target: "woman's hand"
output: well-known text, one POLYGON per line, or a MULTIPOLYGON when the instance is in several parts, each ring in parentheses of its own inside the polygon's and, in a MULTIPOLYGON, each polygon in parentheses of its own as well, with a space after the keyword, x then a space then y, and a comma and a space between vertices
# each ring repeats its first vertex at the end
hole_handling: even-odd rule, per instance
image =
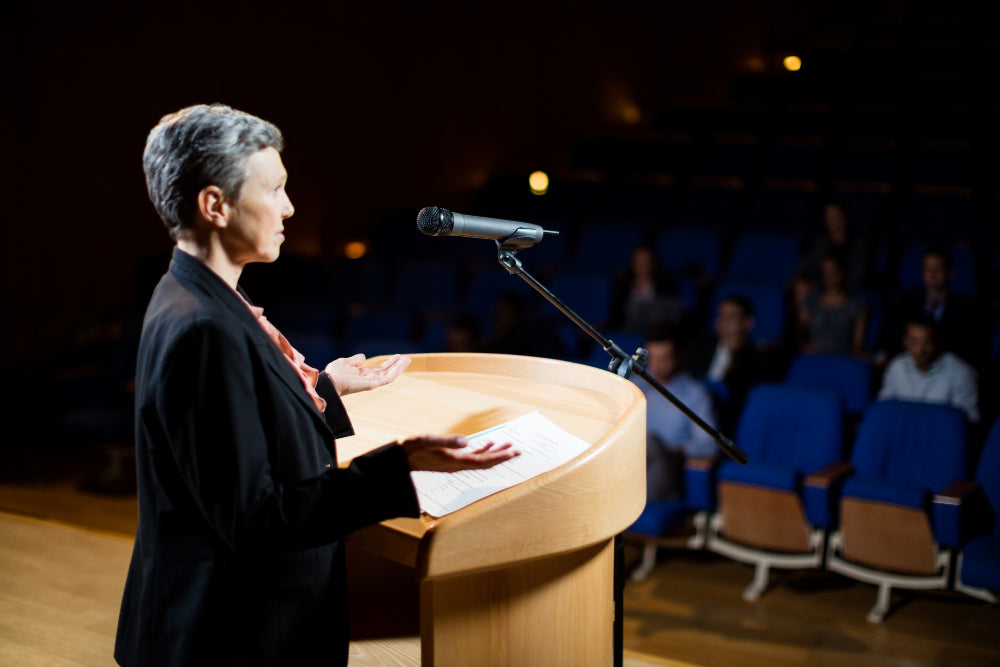
POLYGON ((458 436, 424 436, 405 440, 400 443, 406 453, 411 470, 418 470, 440 472, 453 472, 472 469, 485 469, 508 460, 520 454, 510 443, 500 445, 490 442, 475 449, 467 449, 468 442, 466 438, 458 436))
POLYGON ((366 357, 362 354, 357 354, 348 358, 339 358, 329 363, 324 370, 329 376, 339 396, 344 396, 349 394, 376 388, 392 382, 410 364, 411 360, 408 356, 395 355, 376 367, 364 367, 366 357))

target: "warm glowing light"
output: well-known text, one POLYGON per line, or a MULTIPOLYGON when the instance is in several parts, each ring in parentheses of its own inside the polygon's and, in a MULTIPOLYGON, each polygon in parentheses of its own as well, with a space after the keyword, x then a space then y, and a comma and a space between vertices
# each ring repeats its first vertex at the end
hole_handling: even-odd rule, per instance
POLYGON ((801 59, 797 56, 793 55, 788 55, 790 56, 785 57, 783 62, 785 67, 788 71, 798 71, 801 69, 802 63, 801 59))
POLYGON ((358 259, 362 257, 367 253, 368 247, 366 243, 361 241, 354 241, 346 244, 344 248, 344 255, 350 259, 358 259))
POLYGON ((529 186, 533 194, 538 195, 542 195, 547 192, 549 185, 549 177, 544 171, 534 171, 529 177, 529 186))

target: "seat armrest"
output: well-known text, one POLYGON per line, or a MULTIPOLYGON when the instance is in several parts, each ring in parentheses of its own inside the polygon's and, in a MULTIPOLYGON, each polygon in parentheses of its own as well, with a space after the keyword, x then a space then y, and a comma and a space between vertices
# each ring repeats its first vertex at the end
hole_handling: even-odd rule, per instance
POLYGON ((690 510, 714 510, 716 505, 716 474, 718 466, 722 459, 721 455, 717 454, 709 457, 686 457, 683 474, 684 480, 684 503, 690 510))
POLYGON ((978 489, 979 483, 972 480, 955 480, 947 487, 942 491, 934 496, 933 501, 935 504, 956 505, 960 505, 978 489))
POLYGON ((817 471, 806 476, 803 482, 805 486, 808 486, 826 489, 841 481, 853 472, 853 466, 850 462, 844 461, 840 461, 829 464, 817 471))
POLYGON ((983 520, 984 513, 981 511, 985 505, 981 486, 977 481, 965 480, 955 480, 939 493, 934 495, 932 506, 932 516, 934 533, 938 543, 945 547, 960 547, 973 536, 984 531, 983 520))
POLYGON ((684 463, 684 467, 690 470, 708 472, 715 468, 721 460, 721 456, 717 454, 712 456, 702 457, 687 457, 684 463))
POLYGON ((825 466, 819 470, 808 475, 803 480, 803 500, 808 521, 815 527, 832 528, 838 524, 839 494, 840 488, 843 482, 853 471, 853 465, 846 461, 836 461, 825 466))

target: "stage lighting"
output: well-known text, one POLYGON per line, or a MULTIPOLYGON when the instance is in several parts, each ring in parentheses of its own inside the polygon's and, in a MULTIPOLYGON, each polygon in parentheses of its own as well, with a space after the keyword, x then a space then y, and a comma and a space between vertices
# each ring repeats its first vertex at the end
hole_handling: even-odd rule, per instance
POLYGON ((534 171, 529 177, 529 186, 533 194, 538 195, 542 195, 546 194, 549 186, 549 177, 544 171, 534 171))
POLYGON ((347 243, 344 247, 344 255, 350 259, 358 259, 362 257, 367 253, 368 247, 366 243, 362 241, 354 241, 347 243))

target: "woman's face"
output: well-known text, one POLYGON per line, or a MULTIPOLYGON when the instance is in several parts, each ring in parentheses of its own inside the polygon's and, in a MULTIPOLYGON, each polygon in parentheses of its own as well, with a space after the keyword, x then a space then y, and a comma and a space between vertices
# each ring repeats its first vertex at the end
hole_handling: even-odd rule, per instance
POLYGON ((295 212, 285 189, 287 175, 279 153, 273 148, 269 147, 253 153, 247 161, 247 177, 238 201, 227 205, 226 228, 223 241, 231 258, 240 265, 252 262, 272 262, 278 258, 281 244, 284 240, 284 221, 295 212))
POLYGON ((824 258, 821 263, 821 268, 822 280, 824 287, 833 288, 841 287, 845 281, 845 275, 843 269, 837 261, 829 258, 824 258))

